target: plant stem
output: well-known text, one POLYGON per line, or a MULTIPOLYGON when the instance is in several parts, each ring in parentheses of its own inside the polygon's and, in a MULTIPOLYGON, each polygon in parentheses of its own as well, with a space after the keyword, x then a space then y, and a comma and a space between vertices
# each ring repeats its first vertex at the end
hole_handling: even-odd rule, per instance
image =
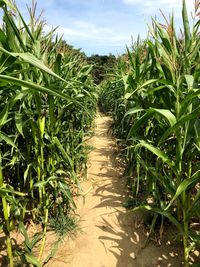
MULTIPOLYGON (((3 212, 5 223, 4 232, 6 236, 6 242, 7 250, 9 261, 9 267, 13 267, 14 265, 13 255, 12 250, 12 244, 10 236, 10 228, 9 215, 7 203, 5 195, 2 195, 1 198, 2 200, 3 212)), ((3 174, 1 162, 1 154, 0 156, 0 188, 3 187, 3 174)))
POLYGON ((188 245, 188 223, 185 219, 186 219, 186 213, 184 212, 184 233, 183 238, 184 254, 184 265, 185 267, 189 267, 189 260, 188 245))
POLYGON ((49 201, 50 200, 46 199, 45 212, 44 227, 43 231, 43 235, 41 247, 39 254, 39 255, 38 259, 41 260, 45 245, 46 241, 47 224, 48 222, 48 211, 49 213, 48 207, 49 201))

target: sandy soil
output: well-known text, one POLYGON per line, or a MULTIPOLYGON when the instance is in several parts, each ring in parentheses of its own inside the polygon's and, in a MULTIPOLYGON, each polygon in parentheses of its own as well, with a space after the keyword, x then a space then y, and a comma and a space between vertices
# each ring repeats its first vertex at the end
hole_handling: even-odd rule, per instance
POLYGON ((90 189, 85 198, 84 204, 81 196, 77 201, 78 212, 81 217, 80 227, 82 230, 74 240, 67 239, 60 247, 55 258, 49 262, 48 267, 143 267, 166 266, 181 266, 181 257, 175 248, 165 243, 161 245, 155 242, 150 242, 144 249, 143 246, 145 238, 142 227, 138 227, 139 221, 136 215, 128 214, 122 206, 126 193, 125 180, 122 175, 123 171, 118 161, 115 157, 117 148, 114 140, 109 136, 108 131, 111 124, 111 119, 98 113, 95 122, 95 134, 88 143, 96 148, 90 154, 88 169, 88 180, 82 183, 83 191, 86 192, 90 189))

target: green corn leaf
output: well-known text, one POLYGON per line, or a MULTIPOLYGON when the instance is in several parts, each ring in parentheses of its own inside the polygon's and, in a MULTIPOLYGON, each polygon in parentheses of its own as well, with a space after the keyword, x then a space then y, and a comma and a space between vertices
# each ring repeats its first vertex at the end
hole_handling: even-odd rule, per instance
POLYGON ((125 99, 127 100, 138 91, 151 84, 156 82, 157 81, 159 80, 157 79, 153 79, 146 81, 146 82, 139 86, 134 90, 132 90, 134 91, 130 93, 126 93, 125 95, 125 99))
MULTIPOLYGON (((200 215, 200 196, 197 192, 198 197, 197 195, 198 199, 196 199, 192 202, 192 204, 189 208, 187 212, 186 221, 190 221, 191 219, 195 217, 199 217, 200 215)), ((196 196, 194 197, 196 198, 196 196)))
POLYGON ((191 206, 189 208, 187 212, 186 220, 189 221, 193 218, 195 217, 198 218, 200 217, 200 195, 198 195, 198 199, 193 202, 191 206))
POLYGON ((55 108, 54 97, 52 95, 48 95, 48 99, 49 111, 49 113, 50 127, 52 130, 55 124, 55 114, 54 116, 55 108))
POLYGON ((16 54, 16 56, 18 56, 26 62, 29 63, 34 66, 38 68, 55 77, 65 82, 66 82, 65 80, 55 73, 50 69, 44 65, 41 61, 31 54, 29 53, 24 53, 20 54, 16 54))
POLYGON ((41 137, 42 139, 45 131, 45 116, 41 117, 39 119, 39 125, 41 137))
POLYGON ((61 71, 62 55, 59 53, 56 58, 54 69, 56 74, 59 74, 61 71))
POLYGON ((1 0, 2 5, 3 7, 3 3, 10 7, 12 10, 16 10, 15 5, 11 4, 13 3, 7 0, 1 0))
POLYGON ((9 109, 9 101, 5 106, 1 113, 0 114, 0 127, 4 125, 7 121, 9 109))
POLYGON ((159 91, 163 89, 165 89, 165 90, 169 88, 169 86, 163 85, 161 86, 160 86, 153 88, 148 89, 148 94, 151 94, 157 91, 159 91))
POLYGON ((50 177, 45 181, 38 182, 34 184, 34 187, 40 187, 41 188, 45 186, 50 183, 50 182, 58 179, 58 177, 56 176, 52 176, 50 177))
POLYGON ((16 113, 15 116, 15 123, 18 130, 21 135, 24 136, 23 131, 23 122, 22 117, 23 119, 23 114, 19 113, 16 113))
POLYGON ((26 261, 34 266, 38 267, 42 267, 42 265, 36 257, 31 254, 27 253, 25 255, 26 261))
POLYGON ((68 162, 71 168, 71 177, 74 181, 74 182, 78 183, 78 179, 74 170, 74 163, 73 161, 67 153, 66 151, 56 136, 55 138, 54 136, 53 140, 55 143, 57 147, 60 151, 62 155, 64 160, 66 160, 66 162, 68 162))
MULTIPOLYGON (((6 19, 7 24, 9 24, 9 28, 10 32, 14 33, 14 35, 10 36, 8 36, 12 38, 12 42, 15 42, 15 43, 14 47, 17 48, 13 51, 17 51, 17 52, 21 50, 22 49, 25 53, 26 49, 26 48, 23 40, 19 30, 18 29, 12 16, 10 16, 9 12, 5 9, 4 8, 4 13, 5 17, 4 20, 6 19), (18 41, 17 43, 15 39, 15 38, 16 37, 18 41)), ((2 49, 4 49, 0 47, 0 51, 2 49)))
POLYGON ((131 65, 133 70, 135 69, 135 64, 134 64, 132 55, 127 45, 126 47, 128 54, 131 65))
POLYGON ((191 75, 185 75, 185 79, 187 83, 189 91, 190 90, 193 88, 194 82, 194 77, 191 75))
POLYGON ((59 187, 59 188, 62 192, 69 200, 71 203, 73 208, 76 209, 76 206, 74 201, 73 198, 72 194, 67 184, 59 181, 58 183, 59 187))
MULTIPOLYGON (((149 120, 153 115, 155 113, 161 115, 169 122, 170 126, 173 126, 176 122, 176 118, 170 110, 160 109, 149 108, 145 115, 144 115, 136 121, 136 122, 131 128, 128 135, 128 138, 134 134, 139 128, 143 126, 145 122, 149 120)), ((135 108, 134 110, 133 108, 133 113, 135 113, 142 110, 135 108)), ((131 110, 130 111, 131 113, 131 110)))
POLYGON ((65 82, 68 82, 55 73, 50 69, 44 65, 42 61, 41 61, 33 55, 29 53, 14 53, 10 52, 5 49, 1 47, 0 46, 0 51, 1 51, 7 54, 12 56, 13 57, 22 59, 23 61, 32 65, 37 68, 38 68, 43 71, 44 71, 49 74, 65 82))
POLYGON ((31 245, 29 241, 28 235, 23 222, 21 221, 20 221, 18 226, 20 231, 23 236, 24 236, 25 240, 24 239, 25 244, 28 248, 30 251, 32 249, 31 245))
POLYGON ((26 97, 28 93, 28 89, 23 88, 23 91, 18 93, 12 98, 10 102, 11 106, 14 106, 15 103, 20 100, 20 101, 25 97, 26 97))
POLYGON ((43 233, 37 233, 33 236, 35 237, 31 240, 30 241, 30 245, 32 249, 42 238, 43 236, 43 233))
POLYGON ((165 189, 165 192, 167 192, 171 194, 172 195, 174 195, 176 190, 176 189, 171 178, 165 175, 163 175, 159 173, 154 170, 150 170, 152 169, 147 167, 147 171, 152 173, 156 179, 158 179, 165 189))
POLYGON ((194 215, 198 214, 200 217, 200 190, 198 190, 196 194, 193 196, 194 198, 187 212, 187 215, 186 220, 190 220, 194 215))
POLYGON ((143 205, 145 206, 140 206, 133 209, 131 211, 143 210, 152 211, 152 212, 160 214, 166 217, 167 218, 176 226, 180 233, 184 232, 183 231, 183 227, 182 226, 172 214, 164 210, 158 208, 154 208, 148 205, 143 205))
POLYGON ((0 42, 4 44, 5 44, 7 40, 7 36, 5 35, 4 30, 3 32, 1 28, 0 30, 0 42))
POLYGON ((87 65, 85 66, 81 69, 81 73, 82 73, 87 76, 91 73, 93 66, 91 65, 87 65))
POLYGON ((176 118, 173 113, 169 110, 165 109, 159 109, 151 108, 149 109, 161 115, 169 122, 170 126, 173 126, 176 122, 176 118))
POLYGON ((139 147, 144 147, 150 151, 158 157, 162 159, 162 161, 166 163, 174 170, 175 170, 175 163, 171 160, 169 159, 167 155, 158 148, 157 148, 150 144, 142 140, 141 140, 139 144, 137 145, 136 145, 135 149, 137 149, 139 147))
POLYGON ((200 180, 200 170, 199 170, 194 174, 193 175, 193 176, 187 179, 186 179, 182 182, 181 183, 178 187, 174 196, 168 205, 165 209, 165 210, 169 209, 169 208, 178 197, 184 192, 185 192, 190 185, 196 183, 200 180))
POLYGON ((60 151, 64 158, 70 165, 72 169, 74 168, 74 164, 72 160, 69 155, 68 155, 66 151, 56 136, 55 138, 54 136, 53 140, 60 151))
POLYGON ((124 99, 128 100, 136 91, 135 91, 131 93, 127 93, 124 95, 124 99))
POLYGON ((188 108, 192 100, 200 96, 200 89, 194 89, 192 90, 188 93, 184 99, 180 104, 181 107, 180 111, 180 115, 183 115, 188 108))
POLYGON ((198 148, 200 152, 200 121, 198 120, 197 120, 194 125, 195 135, 195 144, 198 148))
POLYGON ((191 36, 190 31, 190 27, 188 17, 186 5, 186 1, 184 0, 183 1, 182 16, 183 24, 184 28, 185 44, 185 50, 187 53, 190 46, 191 36))
POLYGON ((129 115, 131 115, 138 112, 143 111, 144 111, 144 109, 136 107, 134 108, 132 108, 127 111, 124 116, 125 117, 129 115))
POLYGON ((173 126, 166 130, 164 134, 162 136, 160 140, 160 143, 162 143, 170 134, 174 132, 178 129, 179 129, 179 127, 184 125, 186 122, 190 122, 189 121, 198 117, 200 112, 200 108, 198 107, 189 114, 181 117, 173 126))
POLYGON ((6 69, 10 68, 10 67, 16 60, 17 59, 13 57, 8 55, 3 54, 1 57, 0 68, 0 73, 3 73, 6 69))
POLYGON ((4 6, 5 4, 6 3, 2 0, 0 2, 0 8, 4 6))
POLYGON ((0 131, 0 141, 2 139, 3 140, 9 145, 10 145, 15 148, 17 149, 17 147, 14 142, 9 136, 4 133, 0 131))
MULTIPOLYGON (((0 75, 0 80, 3 81, 20 86, 28 88, 39 92, 43 92, 65 99, 69 101, 71 101, 71 98, 67 95, 63 93, 58 90, 54 89, 51 89, 35 84, 34 83, 22 80, 9 76, 4 75, 0 75)), ((77 105, 79 104, 76 101, 77 105)), ((75 101, 74 99, 73 102, 75 101)))
POLYGON ((15 189, 9 188, 7 188, 4 184, 1 188, 0 186, 0 193, 1 195, 10 194, 16 195, 22 197, 24 197, 28 195, 25 193, 20 192, 13 190, 15 189))
POLYGON ((23 17, 19 11, 20 10, 16 7, 18 14, 27 32, 33 43, 35 42, 35 40, 29 29, 29 27, 25 22, 24 18, 23 17))
POLYGON ((128 134, 128 135, 127 139, 131 137, 139 128, 144 126, 144 123, 148 121, 152 116, 153 112, 153 110, 149 110, 140 118, 139 118, 131 128, 128 134))
POLYGON ((146 86, 156 82, 159 80, 157 79, 151 79, 147 81, 140 86, 140 89, 146 87, 146 86))
POLYGON ((161 26, 155 19, 154 22, 158 30, 158 32, 162 42, 162 46, 170 53, 174 52, 173 51, 173 49, 170 39, 170 37, 167 31, 161 27, 161 26))
POLYGON ((24 173, 24 184, 25 184, 29 173, 31 166, 32 168, 32 163, 28 164, 28 165, 24 173))

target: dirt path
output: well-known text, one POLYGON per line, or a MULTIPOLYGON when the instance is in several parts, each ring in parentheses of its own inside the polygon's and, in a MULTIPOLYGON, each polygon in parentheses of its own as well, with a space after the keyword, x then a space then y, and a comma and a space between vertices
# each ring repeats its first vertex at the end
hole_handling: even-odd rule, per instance
POLYGON ((83 203, 83 199, 79 198, 77 202, 78 212, 81 217, 81 221, 80 226, 83 232, 76 237, 75 240, 68 240, 62 244, 55 258, 48 266, 53 267, 132 267, 174 266, 178 267, 177 262, 173 264, 173 260, 177 255, 172 248, 166 246, 162 247, 151 244, 144 249, 141 248, 145 237, 142 233, 142 229, 138 229, 135 225, 136 218, 132 217, 126 215, 126 211, 122 206, 122 202, 124 201, 125 189, 124 181, 122 177, 122 171, 114 158, 116 151, 116 142, 107 134, 111 123, 111 119, 98 113, 95 122, 95 134, 91 139, 89 144, 96 148, 90 154, 88 170, 88 180, 82 183, 83 191, 86 192, 90 187, 91 189, 85 198, 85 203, 83 203))

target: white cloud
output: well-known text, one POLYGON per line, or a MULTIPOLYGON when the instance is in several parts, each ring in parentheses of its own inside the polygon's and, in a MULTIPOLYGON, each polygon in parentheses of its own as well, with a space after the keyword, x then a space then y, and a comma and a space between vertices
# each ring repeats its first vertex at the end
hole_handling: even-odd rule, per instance
MULTIPOLYGON (((176 16, 180 16, 182 7, 182 0, 142 0, 144 1, 138 0, 122 0, 124 4, 135 6, 136 6, 139 8, 141 8, 142 12, 146 14, 155 14, 160 8, 164 13, 174 11, 176 15, 176 16)), ((188 12, 192 12, 194 9, 194 1, 196 0, 186 0, 186 4, 187 6, 188 12)))
POLYGON ((88 34, 86 32, 71 28, 65 27, 58 27, 57 31, 55 31, 59 34, 64 34, 65 36, 74 37, 87 38, 88 36, 88 34))
POLYGON ((76 21, 72 21, 72 23, 73 27, 74 27, 80 31, 81 30, 91 35, 92 34, 96 34, 103 33, 107 34, 108 33, 112 33, 112 30, 110 28, 101 26, 98 25, 87 21, 81 20, 74 20, 76 21))
MULTIPOLYGON (((132 42, 131 41, 131 32, 124 32, 126 33, 117 32, 113 29, 108 27, 104 27, 97 25, 88 23, 87 21, 82 21, 76 20, 71 23, 71 27, 58 27, 58 28, 55 33, 59 35, 63 35, 65 40, 72 42, 72 43, 77 41, 75 40, 79 40, 79 42, 88 43, 92 40, 93 44, 113 46, 120 46, 118 45, 125 46, 125 44, 132 42)), ((46 24, 45 29, 46 32, 51 31, 52 27, 46 24)))
MULTIPOLYGON (((142 18, 137 19, 134 23, 134 7, 130 8, 130 12, 126 13, 124 6, 121 1, 111 0, 107 1, 103 0, 90 0, 86 1, 80 0, 59 0, 59 6, 58 4, 58 0, 48 0, 46 1, 38 0, 38 10, 45 9, 44 16, 47 23, 44 30, 48 32, 59 26, 54 34, 62 35, 66 42, 76 47, 82 47, 86 51, 99 51, 101 54, 104 49, 107 52, 121 48, 122 49, 131 43, 131 36, 137 37, 139 31, 140 33, 144 32, 142 28, 142 18)), ((28 20, 25 3, 26 2, 30 5, 32 0, 17 0, 20 9, 28 20)), ((143 22, 144 26, 145 22, 143 22)))
POLYGON ((136 5, 140 3, 142 1, 138 0, 123 0, 123 1, 125 4, 136 5))
MULTIPOLYGON (((160 9, 167 15, 174 10, 175 18, 175 23, 177 30, 182 25, 180 17, 181 13, 182 0, 108 0, 58 0, 38 0, 38 11, 44 9, 45 11, 44 16, 48 24, 55 27, 59 25, 61 26, 55 31, 59 36, 63 34, 66 41, 76 47, 82 47, 89 53, 96 51, 99 52, 105 51, 110 52, 114 48, 125 48, 125 44, 131 44, 131 36, 133 36, 134 41, 139 33, 142 38, 145 38, 147 31, 146 23, 150 23, 151 17, 155 15, 161 21, 159 9, 160 9)), ((31 5, 32 0, 16 0, 19 6, 19 8, 27 20, 28 20, 25 2, 31 5)), ((188 7, 188 11, 194 10, 193 5, 194 0, 186 0, 188 7)), ((46 26, 45 31, 47 32, 51 30, 52 26, 46 26)))

